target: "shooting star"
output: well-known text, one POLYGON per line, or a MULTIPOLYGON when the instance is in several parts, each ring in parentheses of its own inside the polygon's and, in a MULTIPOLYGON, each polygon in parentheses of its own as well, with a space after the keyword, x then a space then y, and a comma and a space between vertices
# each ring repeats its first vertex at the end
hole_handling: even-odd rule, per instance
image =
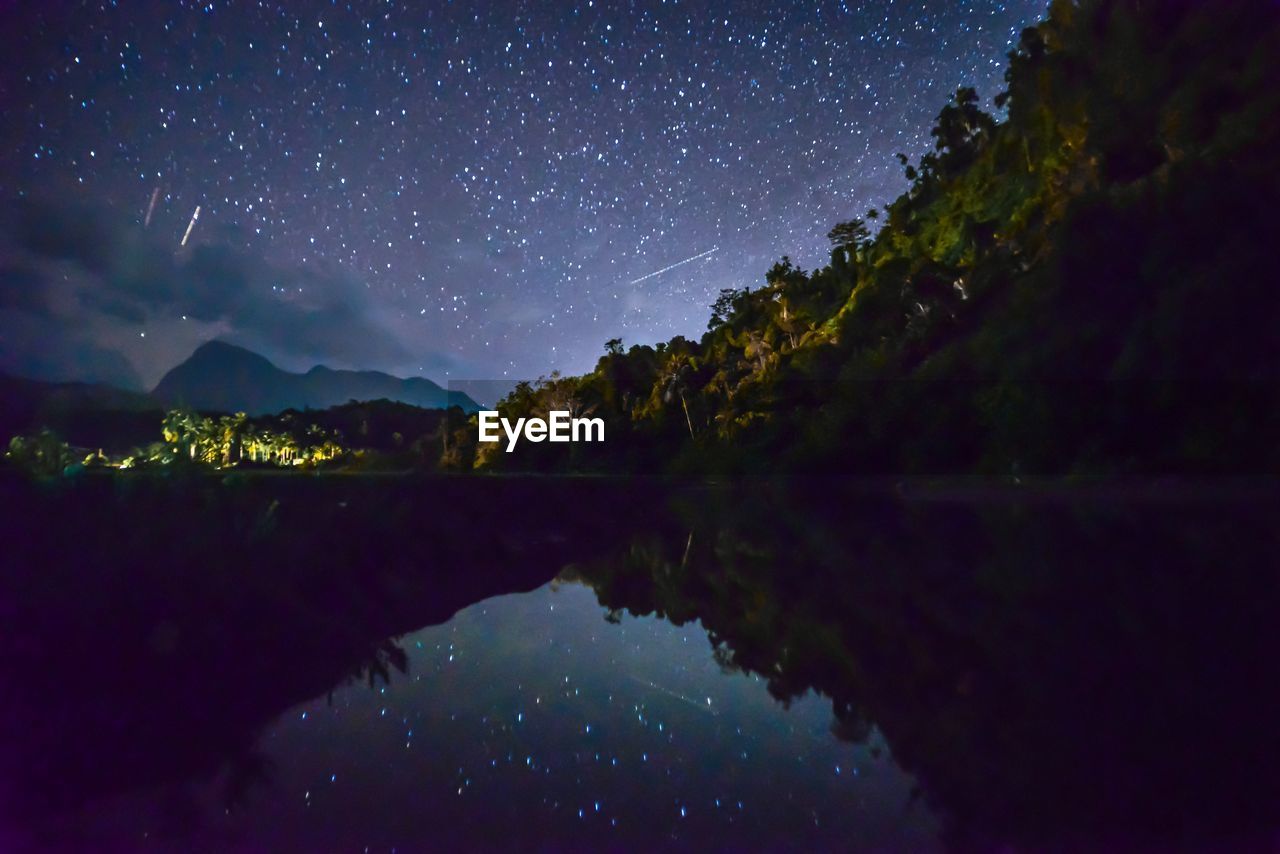
POLYGON ((628 284, 632 285, 661 274, 683 265, 700 259, 710 255, 718 250, 718 246, 707 251, 667 266, 659 270, 640 277, 629 282, 628 284))
POLYGON ((634 675, 629 676, 634 682, 660 692, 675 699, 679 700, 691 706, 714 716, 718 716, 718 712, 711 708, 711 699, 706 697, 706 704, 704 705, 696 700, 690 698, 662 686, 656 684, 651 681, 642 679, 634 675))
POLYGON ((197 205, 187 228, 181 241, 180 246, 185 246, 195 224, 198 219, 201 209, 199 205, 197 205))
POLYGON ((152 193, 145 217, 144 224, 144 228, 148 228, 152 219, 153 213, 159 197, 161 187, 157 186, 152 193))

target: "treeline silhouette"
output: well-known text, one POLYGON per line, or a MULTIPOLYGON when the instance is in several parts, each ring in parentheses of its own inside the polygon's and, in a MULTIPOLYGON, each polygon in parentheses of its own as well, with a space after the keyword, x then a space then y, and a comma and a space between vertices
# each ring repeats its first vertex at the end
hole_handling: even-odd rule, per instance
POLYGON ((1277 509, 1275 490, 1180 494, 1143 485, 1105 494, 1043 493, 1030 500, 987 490, 905 496, 800 481, 780 490, 773 480, 755 490, 681 496, 675 513, 652 517, 625 550, 576 565, 561 576, 591 585, 612 621, 627 613, 701 625, 722 668, 759 675, 783 704, 815 691, 831 700, 835 736, 874 747, 887 742, 895 761, 917 777, 925 800, 944 817, 945 840, 954 850, 1252 850, 1272 847, 1280 826, 1280 770, 1272 760, 1279 748, 1280 683, 1275 657, 1280 543, 1269 520, 1277 509))
POLYGON ((1131 0, 1054 0, 1045 21, 1024 31, 1010 58, 998 118, 982 110, 977 92, 963 87, 938 115, 934 149, 913 164, 900 154, 911 188, 890 204, 832 228, 830 264, 807 272, 785 257, 767 272, 763 287, 722 291, 702 339, 626 347, 616 338, 590 374, 522 384, 497 407, 511 420, 561 409, 605 418, 608 434, 604 444, 573 446, 522 443, 513 454, 477 442, 474 425, 458 430, 444 463, 455 468, 710 472, 830 472, 1019 474, 1273 472, 1280 470, 1280 447, 1274 442, 1280 405, 1280 294, 1274 286, 1273 242, 1280 219, 1280 7, 1271 2, 1142 3, 1131 0))
MULTIPOLYGON (((609 512, 563 513, 564 506, 611 508, 624 502, 648 516, 661 499, 658 490, 602 480, 513 480, 500 490, 473 478, 182 476, 179 468, 163 476, 36 479, 0 469, 0 533, 6 544, 0 599, 4 652, 0 663, 0 848, 7 850, 104 850, 102 839, 77 839, 70 819, 82 805, 123 793, 205 779, 223 785, 227 808, 234 808, 272 775, 256 743, 263 729, 287 709, 355 678, 377 685, 408 666, 397 636, 450 619, 459 609, 493 596, 534 589, 550 581, 564 565, 616 549, 628 536, 626 519, 609 512)), ((106 846, 110 850, 134 849, 134 840, 106 846)))

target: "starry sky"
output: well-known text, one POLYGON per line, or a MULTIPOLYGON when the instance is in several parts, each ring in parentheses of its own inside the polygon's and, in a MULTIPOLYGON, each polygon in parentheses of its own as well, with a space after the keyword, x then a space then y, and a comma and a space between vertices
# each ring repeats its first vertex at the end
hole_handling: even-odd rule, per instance
POLYGON ((986 100, 1000 90, 1007 51, 1045 11, 1046 0, 887 0, 803 3, 561 2, 164 3, 121 1, 87 3, 7 3, 0 10, 0 201, 0 369, 48 378, 101 379, 147 388, 202 341, 217 337, 245 344, 292 370, 322 363, 449 379, 516 379, 590 370, 609 337, 640 344, 700 334, 719 288, 754 286, 784 253, 807 269, 824 263, 830 225, 893 199, 906 187, 896 152, 916 158, 929 148, 931 120, 957 86, 973 85, 986 100))
POLYGON ((610 624, 589 587, 552 583, 531 592, 494 597, 465 608, 447 622, 394 639, 407 658, 406 673, 390 668, 387 683, 356 678, 283 713, 258 736, 250 752, 265 770, 228 811, 223 776, 150 787, 127 801, 93 804, 87 824, 97 839, 161 838, 176 848, 259 844, 282 850, 481 850, 510 848, 514 840, 537 839, 542 850, 707 850, 939 850, 940 819, 913 791, 918 782, 898 765, 878 729, 862 744, 832 737, 832 702, 812 692, 784 706, 772 697, 760 676, 721 670, 706 632, 696 621, 677 626, 659 617, 622 615, 610 624), (167 816, 181 803, 182 823, 167 816))

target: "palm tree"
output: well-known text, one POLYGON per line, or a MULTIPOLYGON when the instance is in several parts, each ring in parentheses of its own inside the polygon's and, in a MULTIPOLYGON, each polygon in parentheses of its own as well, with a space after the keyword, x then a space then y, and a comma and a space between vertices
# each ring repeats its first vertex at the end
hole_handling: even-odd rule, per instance
POLYGON ((686 358, 676 356, 670 359, 665 366, 662 382, 664 386, 663 398, 664 402, 670 402, 676 395, 680 399, 691 439, 695 437, 695 434, 686 398, 687 381, 692 369, 686 358))
POLYGON ((231 416, 223 416, 217 421, 212 430, 213 446, 211 450, 218 464, 225 467, 231 465, 233 450, 239 447, 241 443, 241 438, 247 422, 247 415, 242 412, 231 416))
POLYGON ((280 445, 279 445, 282 457, 282 464, 291 464, 294 459, 296 459, 298 451, 298 444, 292 435, 286 434, 281 437, 280 445))
POLYGON ((162 436, 165 442, 173 445, 181 452, 185 452, 189 459, 195 459, 197 437, 198 432, 197 423, 201 419, 193 413, 187 410, 179 408, 167 412, 162 423, 162 436))
POLYGON ((221 431, 219 423, 215 419, 201 417, 196 415, 196 423, 197 440, 199 447, 197 457, 202 463, 213 464, 218 460, 221 444, 221 431))

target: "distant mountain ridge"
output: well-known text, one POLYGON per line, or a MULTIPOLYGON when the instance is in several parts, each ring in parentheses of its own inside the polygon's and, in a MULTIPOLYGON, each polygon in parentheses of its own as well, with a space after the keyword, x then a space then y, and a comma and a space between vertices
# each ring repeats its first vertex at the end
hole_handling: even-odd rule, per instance
POLYGON ((100 384, 76 382, 49 382, 22 378, 0 374, 0 447, 14 436, 32 433, 44 427, 50 428, 60 437, 78 447, 102 448, 110 452, 123 452, 154 439, 163 410, 160 404, 147 395, 100 384))
POLYGON ((349 402, 386 399, 424 408, 444 408, 454 404, 471 413, 481 407, 466 394, 448 391, 426 378, 400 378, 378 371, 335 370, 319 365, 304 374, 292 373, 279 368, 263 356, 238 346, 215 340, 202 345, 185 361, 169 371, 151 393, 155 399, 171 406, 184 406, 202 411, 245 412, 251 415, 273 414, 288 409, 323 409, 349 402))

